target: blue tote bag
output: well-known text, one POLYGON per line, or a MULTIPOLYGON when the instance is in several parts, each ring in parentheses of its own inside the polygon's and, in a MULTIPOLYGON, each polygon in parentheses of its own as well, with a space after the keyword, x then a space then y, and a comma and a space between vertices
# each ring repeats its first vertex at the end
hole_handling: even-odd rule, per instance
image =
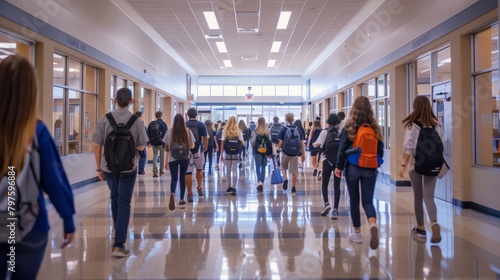
POLYGON ((273 169, 271 179, 271 185, 280 184, 284 182, 282 175, 281 170, 276 168, 276 162, 275 164, 274 154, 272 158, 273 165, 273 169))

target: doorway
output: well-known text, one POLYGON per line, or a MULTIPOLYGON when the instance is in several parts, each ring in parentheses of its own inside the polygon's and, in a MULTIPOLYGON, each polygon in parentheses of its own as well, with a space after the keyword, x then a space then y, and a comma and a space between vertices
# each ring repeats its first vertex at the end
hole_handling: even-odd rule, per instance
MULTIPOLYGON (((444 136, 443 147, 445 159, 449 166, 451 167, 452 159, 451 151, 452 151, 451 143, 452 129, 452 106, 451 102, 452 94, 450 81, 439 84, 434 84, 432 87, 432 99, 433 109, 438 121, 442 124, 444 136)), ((435 192, 435 197, 451 203, 452 201, 452 170, 451 168, 443 178, 437 180, 435 192)))

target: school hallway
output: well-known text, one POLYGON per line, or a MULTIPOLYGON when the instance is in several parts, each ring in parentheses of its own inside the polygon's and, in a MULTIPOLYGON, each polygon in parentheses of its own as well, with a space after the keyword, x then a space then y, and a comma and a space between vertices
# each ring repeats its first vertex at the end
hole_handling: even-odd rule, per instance
MULTIPOLYGON (((55 211, 49 206, 51 230, 44 260, 38 278, 43 279, 345 279, 500 279, 500 220, 472 210, 462 209, 437 199, 438 221, 441 225, 442 242, 430 244, 430 226, 426 218, 427 243, 412 238, 411 230, 416 224, 413 212, 413 194, 410 188, 399 188, 395 191, 381 181, 377 182, 374 204, 377 211, 380 240, 379 249, 369 249, 369 233, 363 210, 362 221, 363 244, 348 242, 348 236, 352 229, 347 192, 343 182, 341 186, 340 217, 336 221, 319 215, 324 206, 321 194, 321 182, 312 176, 313 170, 310 166, 299 170, 296 196, 291 196, 290 189, 283 191, 281 185, 270 185, 270 175, 266 176, 263 195, 258 195, 253 160, 248 156, 239 174, 236 196, 225 195, 227 185, 222 169, 204 177, 205 198, 199 198, 194 193, 194 203, 187 203, 186 209, 178 209, 179 187, 176 194, 176 208, 173 212, 167 208, 170 191, 170 175, 168 171, 158 178, 152 178, 152 165, 148 163, 145 177, 137 179, 133 197, 128 239, 125 245, 131 252, 130 257, 116 258, 110 257, 113 235, 113 229, 110 208, 109 191, 104 181, 75 190, 76 220, 77 229, 74 244, 64 250, 58 249, 62 240, 61 222, 55 211)), ((333 197, 333 186, 329 192, 333 197)))

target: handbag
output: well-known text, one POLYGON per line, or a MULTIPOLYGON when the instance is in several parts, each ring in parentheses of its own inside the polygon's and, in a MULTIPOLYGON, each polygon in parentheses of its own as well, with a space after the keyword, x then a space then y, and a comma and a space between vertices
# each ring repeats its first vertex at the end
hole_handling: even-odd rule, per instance
POLYGON ((449 170, 450 168, 447 163, 448 162, 444 161, 439 173, 438 173, 437 177, 440 179, 444 177, 449 170))
POLYGON ((276 166, 274 156, 272 158, 273 166, 273 170, 271 176, 271 185, 280 184, 284 182, 284 180, 282 176, 281 170, 277 169, 276 170, 276 166))

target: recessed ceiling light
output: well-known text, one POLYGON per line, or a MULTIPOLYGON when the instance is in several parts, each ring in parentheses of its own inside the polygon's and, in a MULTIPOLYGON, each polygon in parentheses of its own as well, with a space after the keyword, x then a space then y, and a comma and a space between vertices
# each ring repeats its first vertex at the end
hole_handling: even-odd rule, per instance
POLYGON ((282 42, 280 41, 274 41, 272 45, 271 52, 274 53, 279 52, 280 48, 282 42))
POLYGON ((278 22, 277 29, 286 29, 290 18, 291 16, 291 11, 282 11, 280 14, 280 16, 278 22))
POLYGON ((216 45, 220 53, 227 53, 227 49, 224 42, 216 42, 216 45))
POLYGON ((212 11, 207 11, 203 12, 204 15, 206 20, 209 27, 209 29, 219 29, 219 26, 214 12, 212 11))
POLYGON ((268 67, 274 67, 276 62, 276 60, 269 60, 267 66, 268 67))
POLYGON ((220 35, 205 35, 205 38, 208 40, 210 40, 223 39, 222 34, 218 34, 220 35))
POLYGON ((223 60, 225 67, 232 67, 232 65, 231 60, 223 60))

